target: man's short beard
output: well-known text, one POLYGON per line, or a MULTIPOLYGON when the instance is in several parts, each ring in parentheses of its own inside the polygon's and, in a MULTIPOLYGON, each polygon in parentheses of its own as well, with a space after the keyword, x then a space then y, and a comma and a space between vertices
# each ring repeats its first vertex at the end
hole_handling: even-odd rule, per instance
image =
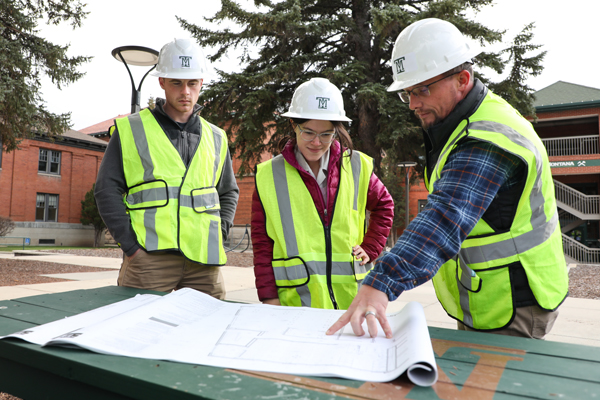
POLYGON ((423 129, 426 130, 438 123, 437 119, 432 122, 433 123, 428 124, 427 125, 423 119, 422 119, 417 115, 416 115, 416 111, 415 114, 417 117, 420 122, 423 129))

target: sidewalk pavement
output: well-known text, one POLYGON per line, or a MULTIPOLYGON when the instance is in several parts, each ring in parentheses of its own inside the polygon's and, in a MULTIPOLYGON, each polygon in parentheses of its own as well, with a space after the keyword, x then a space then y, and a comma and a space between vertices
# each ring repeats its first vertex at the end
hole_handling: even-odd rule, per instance
MULTIPOLYGON (((121 258, 88 257, 57 253, 31 256, 21 255, 16 257, 24 260, 31 259, 40 261, 79 265, 102 268, 107 270, 100 272, 72 273, 43 275, 69 280, 65 282, 0 287, 0 300, 5 300, 50 293, 57 293, 81 289, 88 289, 116 285, 121 258)), ((545 340, 600 347, 600 300, 567 298, 560 308, 560 314, 550 334, 546 336, 545 340)), ((432 283, 428 282, 410 291, 403 293, 399 299, 389 304, 387 312, 391 313, 402 309, 408 302, 417 301, 423 306, 428 326, 456 329, 456 322, 447 315, 437 300, 432 283)), ((224 277, 228 300, 249 303, 259 303, 255 287, 253 269, 244 267, 224 266, 222 270, 224 277)), ((0 252, 0 267, 4 258, 15 258, 14 254, 0 252)))

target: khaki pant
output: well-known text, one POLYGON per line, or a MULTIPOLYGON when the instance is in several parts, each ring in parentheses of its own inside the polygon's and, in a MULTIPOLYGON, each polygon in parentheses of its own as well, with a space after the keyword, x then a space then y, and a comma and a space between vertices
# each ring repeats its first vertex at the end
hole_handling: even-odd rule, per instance
MULTIPOLYGON (((536 305, 531 306, 521 307, 516 309, 516 314, 512 323, 504 329, 489 331, 491 333, 511 336, 515 336, 539 339, 543 339, 545 335, 549 333, 553 326, 558 315, 558 310, 550 312, 542 309, 536 305)), ((458 330, 472 331, 476 330, 466 326, 462 322, 457 321, 458 330)))
POLYGON ((210 267, 190 261, 181 255, 165 252, 159 252, 147 253, 141 250, 130 260, 125 254, 117 282, 119 286, 123 286, 157 291, 168 292, 186 287, 195 289, 218 299, 224 299, 226 293, 222 275, 219 267, 210 267))

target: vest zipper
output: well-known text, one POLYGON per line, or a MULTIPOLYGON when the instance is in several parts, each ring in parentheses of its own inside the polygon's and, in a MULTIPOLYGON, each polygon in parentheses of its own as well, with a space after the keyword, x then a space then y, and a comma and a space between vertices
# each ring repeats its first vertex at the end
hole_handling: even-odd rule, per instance
POLYGON ((181 154, 182 160, 186 168, 186 170, 189 165, 189 156, 188 133, 184 130, 183 129, 180 133, 180 142, 181 154))
MULTIPOLYGON (((325 204, 324 211, 324 216, 321 220, 324 228, 326 249, 326 271, 327 285, 330 298, 334 309, 340 309, 334 295, 332 284, 332 248, 331 239, 330 224, 333 220, 333 213, 335 209, 335 205, 337 200, 337 196, 339 192, 339 181, 338 186, 335 193, 331 216, 332 217, 328 218, 327 213, 327 204, 325 204)), ((342 172, 341 169, 341 157, 340 160, 340 176, 342 172)), ((328 175, 328 184, 330 178, 328 175)), ((329 190, 329 183, 328 186, 328 190, 329 190)))
POLYGON ((326 253, 327 259, 326 264, 326 268, 327 284, 329 293, 334 309, 340 309, 335 298, 332 285, 332 254, 331 235, 329 226, 325 226, 326 253))
MULTIPOLYGON (((331 232, 331 224, 333 221, 333 214, 335 210, 335 205, 337 201, 337 197, 339 193, 339 185, 341 181, 341 177, 342 171, 341 162, 342 158, 340 158, 340 165, 339 170, 340 178, 338 182, 338 186, 335 192, 333 204, 331 212, 331 216, 327 219, 327 203, 324 209, 324 214, 325 220, 329 220, 327 225, 323 224, 325 229, 326 251, 326 264, 327 284, 329 293, 334 309, 340 309, 334 295, 332 283, 332 255, 331 232)), ((328 182, 330 178, 328 175, 328 182)), ((329 183, 328 185, 328 191, 329 189, 329 183)))

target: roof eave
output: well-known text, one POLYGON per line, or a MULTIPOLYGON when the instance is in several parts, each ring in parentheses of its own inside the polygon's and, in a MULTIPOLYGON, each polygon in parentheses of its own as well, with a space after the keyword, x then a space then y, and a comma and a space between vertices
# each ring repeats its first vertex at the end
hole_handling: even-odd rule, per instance
POLYGON ((577 109, 588 108, 593 108, 600 107, 600 100, 596 100, 592 101, 587 101, 574 103, 556 104, 536 106, 535 109, 537 113, 541 112, 560 111, 577 109))
POLYGON ((61 135, 50 138, 45 134, 37 134, 30 139, 44 142, 63 145, 71 147, 75 147, 89 150, 105 152, 107 144, 96 143, 75 138, 67 137, 61 135))

